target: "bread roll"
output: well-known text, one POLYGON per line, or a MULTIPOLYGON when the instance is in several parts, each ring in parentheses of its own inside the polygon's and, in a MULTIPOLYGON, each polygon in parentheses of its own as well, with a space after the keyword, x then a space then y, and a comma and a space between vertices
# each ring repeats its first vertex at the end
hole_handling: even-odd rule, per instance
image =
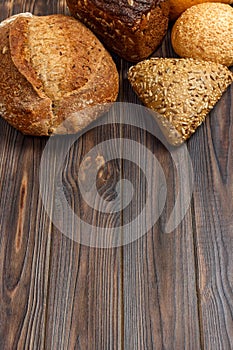
POLYGON ((186 10, 177 20, 172 30, 172 34, 171 38, 173 47, 175 51, 179 56, 188 58, 188 57, 210 61, 211 61, 229 66, 233 65, 233 8, 229 5, 218 3, 204 3, 202 4, 196 5, 186 10))
POLYGON ((72 15, 79 19, 92 29, 103 41, 109 49, 113 50, 119 55, 129 61, 139 61, 147 57, 160 45, 168 27, 169 11, 169 0, 110 0, 67 0, 67 4, 72 15))
POLYGON ((74 133, 80 130, 97 117, 98 113, 86 112, 85 109, 96 105, 115 101, 118 94, 118 74, 113 60, 92 32, 77 20, 68 16, 59 15, 43 16, 37 17, 30 14, 20 14, 1 23, 0 28, 0 115, 13 126, 25 134, 41 136, 56 133, 74 133), (84 113, 76 113, 83 109, 84 113))
POLYGON ((190 137, 196 130, 199 125, 204 121, 206 116, 215 105, 229 85, 233 82, 233 75, 227 67, 216 63, 189 59, 154 58, 141 62, 131 68, 128 75, 130 83, 139 97, 146 106, 156 112, 155 116, 169 142, 175 145, 179 145, 190 137))
POLYGON ((233 0, 170 0, 170 19, 173 21, 177 19, 184 11, 192 6, 202 3, 209 2, 219 2, 228 4, 232 4, 233 2, 233 0))

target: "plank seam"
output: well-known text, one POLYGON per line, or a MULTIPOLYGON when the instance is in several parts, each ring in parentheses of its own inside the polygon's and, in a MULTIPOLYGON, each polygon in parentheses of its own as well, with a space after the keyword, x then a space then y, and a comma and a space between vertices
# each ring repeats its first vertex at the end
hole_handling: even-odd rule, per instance
POLYGON ((195 276, 195 282, 196 290, 197 302, 198 322, 199 326, 200 342, 201 350, 205 350, 204 341, 204 331, 202 315, 201 297, 199 285, 200 281, 199 280, 199 265, 198 261, 197 240, 197 236, 196 238, 197 232, 195 218, 195 211, 194 198, 192 198, 191 207, 192 216, 193 236, 193 242, 194 250, 193 248, 194 256, 195 276))

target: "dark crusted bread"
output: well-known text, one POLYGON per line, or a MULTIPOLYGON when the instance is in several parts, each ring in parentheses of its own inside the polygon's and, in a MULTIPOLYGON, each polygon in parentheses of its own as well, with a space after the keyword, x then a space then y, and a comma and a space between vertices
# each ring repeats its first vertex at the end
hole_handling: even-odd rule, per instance
POLYGON ((103 41, 109 48, 127 60, 132 61, 139 61, 149 56, 160 44, 167 30, 169 13, 169 0, 67 0, 68 6, 72 15, 79 19, 92 29, 103 41))
POLYGON ((93 33, 78 21, 71 17, 60 15, 43 16, 39 17, 28 14, 21 14, 2 22, 0 28, 0 115, 13 126, 25 134, 36 135, 49 135, 55 133, 74 133, 80 130, 97 117, 97 113, 75 113, 90 107, 115 101, 118 94, 118 75, 115 65, 110 56, 93 33))

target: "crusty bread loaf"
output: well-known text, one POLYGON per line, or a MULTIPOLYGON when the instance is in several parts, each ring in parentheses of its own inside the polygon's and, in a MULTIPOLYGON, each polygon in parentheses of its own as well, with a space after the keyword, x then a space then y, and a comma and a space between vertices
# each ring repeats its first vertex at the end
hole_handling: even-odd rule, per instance
POLYGON ((232 4, 233 2, 233 0, 170 0, 170 19, 173 21, 177 19, 185 10, 195 5, 207 2, 219 2, 228 4, 232 4))
POLYGON ((127 60, 132 61, 139 61, 149 56, 160 44, 167 30, 169 13, 169 0, 110 0, 67 0, 68 6, 72 15, 82 21, 94 31, 103 41, 109 48, 127 60))
POLYGON ((188 59, 151 58, 152 59, 141 62, 130 69, 128 76, 133 88, 145 105, 156 112, 155 116, 169 142, 175 145, 179 145, 190 137, 204 120, 207 115, 217 102, 227 88, 233 81, 233 73, 226 67, 217 63, 188 59))
POLYGON ((38 17, 27 14, 21 14, 2 22, 0 28, 0 115, 13 126, 25 134, 36 135, 50 135, 54 133, 74 133, 80 130, 97 117, 97 113, 90 110, 84 113, 75 113, 90 107, 115 101, 118 94, 118 74, 113 60, 93 33, 78 21, 71 17, 60 15, 42 16, 38 17))
POLYGON ((178 19, 173 27, 171 39, 173 48, 178 55, 182 57, 188 57, 216 62, 228 66, 233 65, 233 8, 229 5, 221 3, 204 3, 193 6, 185 11, 178 19))

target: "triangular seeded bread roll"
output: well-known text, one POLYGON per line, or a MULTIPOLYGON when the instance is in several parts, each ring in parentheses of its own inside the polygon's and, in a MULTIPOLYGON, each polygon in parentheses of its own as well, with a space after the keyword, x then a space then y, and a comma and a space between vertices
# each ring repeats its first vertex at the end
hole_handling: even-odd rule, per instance
POLYGON ((233 81, 233 75, 227 67, 216 63, 189 59, 152 58, 139 63, 135 66, 130 68, 128 75, 129 80, 134 90, 145 105, 156 112, 155 116, 161 126, 163 131, 169 142, 175 145, 179 145, 190 137, 204 120, 207 115, 221 97, 223 93, 233 81))

